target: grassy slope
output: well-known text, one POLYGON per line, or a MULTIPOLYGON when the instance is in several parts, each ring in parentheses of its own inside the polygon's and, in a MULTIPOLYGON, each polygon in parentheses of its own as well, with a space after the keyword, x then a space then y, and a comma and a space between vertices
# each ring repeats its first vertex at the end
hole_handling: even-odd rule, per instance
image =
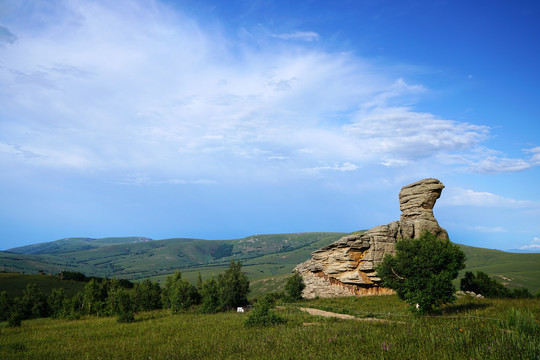
POLYGON ((493 250, 473 247, 464 245, 458 245, 465 253, 467 257, 467 267, 464 271, 483 271, 501 282, 511 288, 526 287, 534 294, 540 289, 540 253, 509 253, 497 250, 493 250))
POLYGON ((0 273, 0 292, 6 291, 11 298, 21 296, 23 291, 28 283, 36 283, 41 292, 47 297, 50 293, 53 288, 64 288, 66 296, 71 297, 83 289, 86 283, 70 280, 61 280, 55 277, 47 275, 28 275, 17 273, 0 273))
MULTIPOLYGON (((168 311, 161 310, 136 314, 136 323, 119 324, 114 317, 97 318, 89 317, 78 320, 63 320, 41 319, 24 321, 21 328, 7 328, 5 323, 0 324, 0 358, 15 359, 238 359, 352 359, 360 358, 373 359, 537 359, 540 355, 540 345, 536 333, 528 334, 493 319, 506 319, 508 308, 516 308, 523 312, 540 308, 538 300, 515 300, 461 299, 455 307, 448 309, 451 316, 419 318, 412 317, 402 302, 398 301, 396 296, 385 296, 311 301, 300 305, 318 307, 337 307, 361 318, 367 314, 366 309, 373 314, 384 314, 385 322, 373 321, 341 320, 312 316, 300 311, 296 304, 287 304, 275 311, 288 320, 286 324, 265 328, 249 328, 242 325, 249 313, 200 314, 195 311, 173 315, 168 311)), ((537 310, 534 315, 538 321, 540 315, 537 310)))

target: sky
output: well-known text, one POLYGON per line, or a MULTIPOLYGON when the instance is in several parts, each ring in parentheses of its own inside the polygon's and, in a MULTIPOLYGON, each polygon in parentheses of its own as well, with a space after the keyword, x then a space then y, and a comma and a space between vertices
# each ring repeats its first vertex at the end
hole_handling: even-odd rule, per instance
POLYGON ((0 250, 69 237, 145 236, 154 239, 181 237, 209 239, 233 239, 258 234, 309 232, 352 232, 400 220, 398 195, 401 187, 424 178, 437 178, 446 186, 434 209, 435 216, 456 243, 492 249, 540 251, 540 66, 540 2, 533 0, 454 1, 424 0, 248 1, 98 0, 0 0, 0 250))

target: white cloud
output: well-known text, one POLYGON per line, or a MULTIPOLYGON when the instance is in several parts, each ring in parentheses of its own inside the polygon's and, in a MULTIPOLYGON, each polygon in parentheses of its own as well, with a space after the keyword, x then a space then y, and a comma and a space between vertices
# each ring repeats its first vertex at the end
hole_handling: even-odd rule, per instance
POLYGON ((309 31, 296 31, 296 32, 280 34, 274 34, 271 36, 278 38, 286 40, 297 40, 306 41, 310 42, 319 40, 319 36, 320 35, 315 32, 309 31))
POLYGON ((445 197, 441 199, 441 203, 446 205, 461 206, 495 207, 508 208, 524 208, 539 207, 540 203, 527 200, 517 200, 486 192, 477 192, 472 190, 464 189, 457 187, 452 188, 449 188, 445 194, 445 197))
MULTIPOLYGON (((404 166, 422 159, 473 150, 490 135, 487 127, 439 118, 433 114, 413 110, 414 98, 427 91, 421 84, 410 84, 392 73, 350 54, 327 52, 309 47, 309 42, 319 39, 318 33, 297 31, 269 36, 268 41, 253 47, 212 26, 206 26, 155 1, 91 2, 56 1, 54 6, 37 7, 41 12, 28 17, 41 19, 9 24, 10 33, 17 37, 16 47, 7 43, 1 48, 0 87, 0 160, 11 165, 63 169, 101 173, 142 173, 165 179, 211 179, 240 176, 282 177, 287 173, 310 173, 295 170, 312 169, 351 172, 365 165, 404 166), (301 40, 306 43, 276 41, 276 39, 301 40)), ((496 168, 485 157, 476 168, 496 168)), ((539 151, 531 149, 535 160, 539 151)))
POLYGON ((470 154, 461 158, 460 160, 467 165, 468 169, 474 172, 485 174, 493 174, 513 172, 523 171, 540 164, 540 147, 536 147, 531 149, 525 149, 523 153, 529 153, 533 155, 528 159, 516 158, 509 158, 502 155, 497 151, 491 149, 479 148, 476 154, 470 154))
POLYGON ((519 248, 520 250, 535 251, 540 251, 540 237, 534 237, 532 241, 527 245, 522 246, 519 248))
POLYGON ((481 232, 492 233, 506 232, 507 230, 501 227, 490 227, 480 226, 476 226, 471 229, 481 232))
POLYGON ((325 165, 308 169, 307 170, 307 171, 311 172, 328 171, 326 170, 333 171, 346 172, 359 170, 357 169, 361 168, 357 165, 349 162, 345 162, 347 163, 329 165, 325 165))

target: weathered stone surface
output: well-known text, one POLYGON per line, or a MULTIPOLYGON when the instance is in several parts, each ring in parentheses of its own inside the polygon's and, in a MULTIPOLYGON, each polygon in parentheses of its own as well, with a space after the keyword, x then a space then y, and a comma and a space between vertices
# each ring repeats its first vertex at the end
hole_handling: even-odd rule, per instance
POLYGON ((404 238, 417 238, 422 233, 427 230, 442 238, 448 238, 447 231, 440 227, 433 214, 433 208, 436 201, 440 196, 444 186, 438 179, 425 179, 403 187, 399 193, 400 207, 402 212, 400 220, 386 225, 377 226, 362 233, 348 235, 331 244, 312 253, 312 258, 297 266, 294 270, 301 274, 306 285, 302 295, 306 298, 346 296, 381 295, 394 293, 393 291, 380 286, 381 279, 377 277, 375 270, 376 265, 380 263, 386 254, 394 254, 396 240, 404 238))

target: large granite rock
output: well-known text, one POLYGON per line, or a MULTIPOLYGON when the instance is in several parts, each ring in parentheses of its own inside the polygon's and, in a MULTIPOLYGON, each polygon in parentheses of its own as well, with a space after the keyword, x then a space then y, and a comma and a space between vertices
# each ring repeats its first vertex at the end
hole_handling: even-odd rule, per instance
POLYGON ((297 266, 294 270, 302 275, 306 287, 303 292, 304 298, 347 296, 380 295, 393 293, 393 291, 380 286, 381 279, 377 277, 375 270, 376 265, 380 263, 386 254, 394 254, 396 240, 403 238, 417 238, 422 233, 427 230, 442 238, 448 238, 447 231, 440 227, 433 214, 433 208, 436 201, 440 196, 444 186, 438 179, 425 179, 403 187, 399 194, 400 208, 402 212, 400 220, 386 225, 377 226, 362 233, 348 235, 331 244, 312 253, 312 258, 297 266))

